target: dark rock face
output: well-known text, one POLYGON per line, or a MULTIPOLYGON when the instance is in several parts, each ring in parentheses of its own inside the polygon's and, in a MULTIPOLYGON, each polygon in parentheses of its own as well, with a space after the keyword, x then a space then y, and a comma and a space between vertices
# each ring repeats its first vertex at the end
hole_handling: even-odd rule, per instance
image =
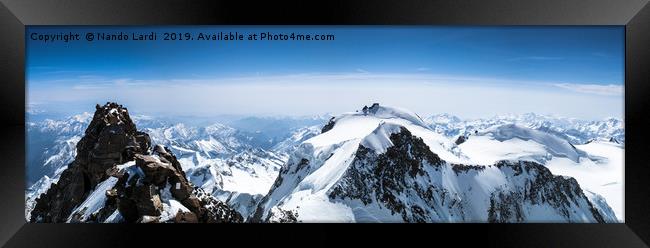
POLYGON ((186 223, 192 223, 196 222, 205 223, 234 222, 242 222, 243 218, 240 214, 225 204, 204 193, 201 189, 193 187, 186 178, 177 159, 167 147, 156 146, 152 155, 135 154, 135 165, 143 172, 144 176, 135 175, 128 180, 121 180, 130 176, 126 172, 115 187, 116 202, 112 205, 106 204, 105 208, 119 210, 126 222, 140 222, 148 220, 145 216, 157 217, 161 215, 162 207, 160 203, 161 195, 169 193, 173 199, 178 201, 191 212, 178 212, 172 221, 186 223))
MULTIPOLYGON (((243 218, 231 208, 208 195, 197 196, 197 192, 189 182, 178 161, 168 148, 160 146, 153 147, 153 154, 148 134, 138 131, 129 116, 127 109, 115 103, 108 103, 103 106, 97 105, 93 119, 86 130, 85 135, 77 145, 77 155, 74 160, 62 174, 59 181, 38 198, 34 209, 31 214, 31 222, 66 222, 75 207, 83 202, 99 183, 111 177, 118 178, 114 187, 106 191, 106 201, 104 207, 85 221, 94 222, 102 222, 118 209, 125 222, 158 222, 163 209, 161 193, 167 188, 171 196, 183 204, 192 213, 182 213, 172 220, 183 222, 241 222, 243 218), (142 173, 130 173, 116 166, 135 160, 135 165, 142 173)), ((79 213, 72 217, 73 222, 79 219, 79 213)))
POLYGON ((277 223, 296 223, 298 222, 297 217, 298 219, 298 215, 297 212, 288 210, 278 209, 278 211, 276 212, 271 212, 269 217, 266 222, 277 223))
POLYGON ((240 223, 244 221, 244 218, 236 211, 223 202, 217 200, 213 197, 205 193, 203 189, 196 187, 193 192, 196 197, 187 198, 200 204, 201 208, 198 215, 200 222, 213 223, 240 223))
POLYGON ((38 199, 31 215, 31 222, 62 222, 66 221, 74 207, 83 202, 89 192, 100 182, 108 178, 106 171, 117 164, 122 164, 130 160, 133 153, 148 153, 150 145, 150 138, 146 133, 138 132, 128 113, 127 109, 115 103, 108 103, 103 106, 97 105, 93 119, 87 128, 84 137, 77 143, 77 154, 74 160, 62 174, 58 183, 52 185, 50 189, 38 199))
POLYGON ((517 176, 524 174, 533 176, 531 180, 526 181, 525 185, 522 189, 515 191, 501 191, 493 193, 490 198, 490 208, 488 211, 488 222, 520 222, 524 221, 522 214, 522 204, 529 203, 534 205, 543 204, 548 204, 558 211, 560 215, 566 218, 570 218, 569 206, 576 205, 587 205, 595 220, 599 223, 605 223, 603 216, 594 207, 584 194, 577 181, 573 178, 553 175, 547 168, 540 164, 534 162, 522 161, 518 162, 502 161, 494 165, 501 169, 509 169, 515 171, 514 175, 517 176))
POLYGON ((370 108, 367 109, 367 112, 370 114, 376 114, 377 110, 378 112, 379 107, 379 103, 373 103, 370 108))
POLYGON ((138 214, 144 216, 144 215, 153 216, 159 216, 162 210, 162 206, 160 196, 156 191, 156 187, 152 185, 144 185, 146 186, 134 187, 132 193, 131 198, 134 202, 137 209, 138 214))
POLYGON ((198 223, 198 218, 195 213, 189 212, 178 212, 174 220, 175 223, 198 223))
POLYGON ((335 117, 331 117, 327 124, 322 128, 321 133, 324 133, 330 130, 334 127, 335 123, 335 117))
MULTIPOLYGON (((468 220, 466 209, 471 207, 461 200, 468 198, 461 194, 450 192, 442 185, 444 167, 450 167, 448 173, 471 178, 485 169, 487 166, 455 164, 448 164, 442 160, 419 138, 414 136, 406 129, 402 128, 400 132, 391 134, 390 139, 394 145, 381 154, 360 145, 351 165, 337 184, 332 187, 328 193, 331 200, 358 200, 365 204, 378 203, 390 210, 394 214, 398 214, 406 222, 434 222, 451 218, 462 220, 468 220)), ((538 163, 519 161, 507 162, 503 161, 493 165, 508 175, 507 180, 518 183, 507 189, 496 189, 490 197, 490 206, 487 210, 488 222, 526 222, 525 206, 533 206, 540 205, 549 206, 566 220, 575 219, 571 209, 577 206, 589 209, 595 220, 602 223, 604 219, 585 196, 575 179, 552 175, 548 169, 538 163)))
POLYGON ((435 216, 435 213, 425 212, 422 207, 416 206, 410 207, 399 199, 400 192, 404 192, 413 189, 419 197, 423 198, 423 202, 433 204, 442 203, 444 206, 447 199, 447 205, 454 204, 453 199, 442 189, 432 184, 426 187, 414 183, 414 179, 419 176, 424 176, 425 172, 424 167, 428 165, 437 169, 443 162, 436 154, 432 153, 427 145, 418 137, 414 136, 406 129, 402 127, 399 133, 394 133, 389 137, 394 146, 389 147, 386 152, 378 155, 372 150, 360 145, 354 161, 339 183, 330 189, 329 197, 333 199, 358 199, 366 205, 375 202, 381 202, 394 214, 400 214, 406 222, 427 222, 429 216, 435 216))
MULTIPOLYGON (((294 164, 295 163, 290 162, 282 166, 269 192, 263 197, 259 201, 257 206, 253 212, 248 218, 248 222, 256 223, 265 222, 269 222, 272 216, 271 214, 263 218, 264 212, 263 205, 268 202, 269 198, 272 194, 272 192, 282 185, 285 180, 285 176, 289 174, 293 174, 298 172, 303 169, 309 169, 310 165, 310 160, 303 158, 294 164)), ((279 208, 280 216, 276 216, 276 219, 283 219, 288 220, 287 222, 297 222, 297 214, 290 211, 284 211, 279 208)))
POLYGON ((456 145, 459 145, 465 142, 468 139, 463 135, 462 135, 458 137, 455 142, 456 145))

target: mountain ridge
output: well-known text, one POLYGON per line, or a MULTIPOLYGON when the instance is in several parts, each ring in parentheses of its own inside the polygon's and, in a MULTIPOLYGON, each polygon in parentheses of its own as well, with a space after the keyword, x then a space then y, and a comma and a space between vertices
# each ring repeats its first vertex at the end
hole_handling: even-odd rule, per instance
POLYGON ((179 222, 239 222, 243 220, 240 214, 212 197, 201 194, 188 181, 178 161, 168 148, 159 145, 152 147, 148 134, 137 130, 125 107, 116 103, 107 103, 102 106, 96 104, 96 111, 82 138, 77 144, 77 153, 74 160, 61 174, 57 182, 51 184, 48 190, 35 199, 35 204, 29 215, 31 222, 108 222, 158 222, 166 211, 164 201, 170 205, 176 204, 175 213, 171 211, 168 221, 179 222))
MULTIPOLYGON (((355 144, 357 150, 368 149, 377 154, 385 153, 393 144, 389 136, 401 130, 400 126, 409 125, 413 131, 412 136, 423 138, 424 143, 443 157, 445 162, 449 163, 453 171, 454 165, 479 166, 494 166, 500 162, 500 155, 490 162, 476 163, 467 146, 493 134, 488 131, 517 124, 488 125, 483 129, 467 132, 463 142, 453 142, 453 138, 440 131, 440 125, 432 126, 428 120, 406 110, 374 104, 359 110, 333 117, 323 126, 310 126, 294 129, 284 140, 276 141, 268 148, 260 148, 258 143, 246 143, 251 139, 234 128, 218 123, 199 127, 162 122, 153 117, 140 118, 136 115, 132 122, 144 126, 144 130, 151 134, 152 143, 161 144, 178 156, 180 169, 202 194, 209 195, 240 213, 244 220, 255 215, 260 203, 277 181, 279 174, 286 173, 284 167, 288 164, 309 167, 314 165, 314 159, 307 163, 291 154, 297 153, 307 154, 317 152, 322 153, 323 160, 344 146, 351 150, 340 158, 352 164, 355 144), (364 119, 378 118, 386 120, 366 122, 361 129, 356 127, 353 131, 343 132, 337 128, 347 125, 345 119, 350 117, 364 119), (301 147, 303 143, 311 143, 311 148, 301 147), (342 133, 342 138, 330 139, 342 133), (321 149, 326 146, 332 149, 321 149)), ((37 194, 43 192, 43 185, 59 181, 60 173, 67 168, 66 162, 76 150, 65 149, 61 144, 51 150, 57 154, 49 154, 47 158, 58 162, 58 173, 46 174, 39 183, 31 186, 26 191, 26 217, 30 218, 30 212, 37 194)), ((588 203, 595 202, 592 207, 603 213, 604 219, 610 222, 614 213, 621 219, 620 209, 609 207, 608 203, 611 199, 609 195, 601 196, 604 191, 591 184, 585 194, 588 203)), ((541 160, 512 157, 512 159, 522 159, 526 162, 539 162, 550 168, 554 174, 575 175, 557 166, 557 160, 563 158, 566 153, 555 153, 542 150, 530 150, 549 154, 536 155, 529 158, 541 158, 541 160)), ((266 221, 287 222, 306 220, 310 215, 276 206, 266 216, 266 221)), ((577 147, 567 140, 567 148, 577 150, 577 156, 569 156, 573 162, 593 161, 598 164, 602 159, 592 156, 585 156, 580 151, 587 148, 577 147)), ((527 138, 520 135, 508 136, 490 136, 500 143, 521 139, 548 147, 547 142, 527 138)), ((314 185, 330 177, 342 177, 346 171, 312 175, 309 182, 314 185)), ((74 128, 69 128, 58 138, 68 147, 74 143, 74 128)), ((82 125, 89 115, 78 115, 65 120, 72 125, 82 125)), ((461 120, 449 114, 439 118, 436 122, 455 123, 461 120)), ((562 140, 566 139, 546 130, 532 129, 528 126, 521 126, 525 130, 552 135, 562 140)), ((335 183, 330 183, 320 188, 332 188, 335 183)), ((183 205, 179 201, 166 207, 183 205)), ((39 123, 31 123, 32 128, 40 127, 39 123)), ((162 201, 171 202, 172 198, 168 197, 162 201)), ((422 218, 412 218, 408 221, 422 220, 422 218)), ((578 177, 581 189, 584 182, 578 177)), ((397 222, 405 219, 390 219, 397 222)), ((595 141, 594 145, 598 145, 600 141, 595 141)), ((511 148, 505 147, 505 153, 511 148)), ((50 121, 43 123, 57 123, 50 121)))
MULTIPOLYGON (((451 163, 440 157, 436 151, 455 148, 443 146, 432 147, 428 144, 437 144, 436 137, 431 129, 422 130, 418 118, 401 118, 409 113, 374 115, 370 108, 365 108, 360 111, 345 114, 332 120, 329 130, 304 142, 283 167, 271 190, 260 202, 250 221, 265 222, 278 215, 285 216, 288 210, 297 221, 372 222, 521 222, 527 221, 606 222, 616 222, 615 216, 605 216, 587 198, 575 179, 562 176, 555 176, 546 168, 538 163, 526 161, 501 161, 489 166, 451 163), (482 187, 483 192, 475 193, 469 185, 482 187)), ((382 113, 389 113, 396 109, 372 105, 382 113)), ((454 158, 453 152, 445 156, 454 158)))

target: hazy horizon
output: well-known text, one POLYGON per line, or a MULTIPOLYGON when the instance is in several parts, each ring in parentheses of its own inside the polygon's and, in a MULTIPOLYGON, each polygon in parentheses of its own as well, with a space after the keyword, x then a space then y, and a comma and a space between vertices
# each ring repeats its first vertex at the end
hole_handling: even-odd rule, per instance
MULTIPOLYGON (((362 27, 288 27, 284 28, 216 27, 173 28, 185 31, 256 31, 333 33, 338 38, 334 41, 310 42, 251 42, 229 43, 165 42, 149 43, 145 42, 43 43, 27 41, 27 109, 71 114, 94 111, 94 105, 112 101, 125 105, 135 113, 176 116, 183 115, 208 117, 218 115, 265 116, 313 116, 354 111, 375 102, 408 109, 424 116, 446 113, 465 119, 488 118, 498 115, 532 113, 590 120, 599 120, 611 117, 623 119, 624 107, 623 28, 617 27, 403 27, 382 28, 362 27)), ((50 32, 100 30, 107 32, 118 30, 112 27, 29 27, 28 32, 50 32)), ((148 31, 161 29, 142 27, 118 28, 120 30, 148 31)))

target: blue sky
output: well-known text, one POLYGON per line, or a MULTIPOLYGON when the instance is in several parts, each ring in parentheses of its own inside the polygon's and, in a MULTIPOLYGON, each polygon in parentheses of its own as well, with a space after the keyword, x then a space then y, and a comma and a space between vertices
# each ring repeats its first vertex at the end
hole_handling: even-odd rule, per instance
POLYGON ((355 110, 359 104, 369 101, 387 102, 427 114, 446 112, 464 117, 478 117, 509 113, 536 112, 582 118, 622 117, 623 104, 622 91, 624 79, 624 28, 615 26, 565 27, 469 27, 396 26, 381 27, 202 27, 29 27, 26 33, 93 32, 146 31, 167 32, 236 32, 244 33, 265 32, 278 33, 335 34, 335 41, 135 41, 44 43, 27 39, 27 63, 28 107, 35 108, 76 111, 93 102, 120 101, 144 112, 157 113, 190 111, 200 115, 221 114, 316 114, 355 110), (478 99, 493 99, 494 104, 476 103, 478 99), (174 105, 159 98, 177 99, 174 105), (259 107, 261 100, 267 108, 259 107), (400 92, 400 96, 386 92, 400 92), (337 104, 331 102, 336 96, 337 104))

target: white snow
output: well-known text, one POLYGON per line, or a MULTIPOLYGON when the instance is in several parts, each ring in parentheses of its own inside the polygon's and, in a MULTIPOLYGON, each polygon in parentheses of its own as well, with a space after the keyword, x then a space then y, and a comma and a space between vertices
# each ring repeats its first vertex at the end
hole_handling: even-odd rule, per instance
POLYGON ((465 142, 460 145, 461 151, 469 157, 472 162, 483 164, 491 164, 499 160, 513 160, 522 159, 535 161, 539 163, 544 163, 549 159, 553 157, 565 157, 577 163, 581 157, 586 156, 585 152, 575 148, 567 141, 547 133, 511 124, 494 127, 471 136, 465 142))
POLYGON ((386 152, 387 148, 391 147, 393 145, 390 139, 391 134, 400 132, 398 125, 392 125, 384 123, 380 123, 378 127, 369 135, 362 140, 361 143, 364 147, 369 148, 373 150, 379 154, 386 152))
POLYGON ((42 194, 46 192, 50 187, 54 183, 58 181, 60 174, 56 174, 58 175, 54 178, 49 178, 48 176, 44 176, 36 182, 26 190, 25 205, 25 217, 27 221, 30 221, 31 216, 31 212, 36 204, 36 199, 42 194))
POLYGON ((515 138, 526 141, 531 140, 539 144, 543 144, 547 151, 552 155, 556 157, 566 157, 578 163, 579 158, 585 154, 573 146, 567 141, 550 134, 540 131, 518 126, 513 124, 507 124, 509 125, 498 126, 487 131, 493 138, 499 141, 509 140, 515 138))
POLYGON ((162 203, 163 209, 160 216, 160 222, 166 222, 174 219, 176 216, 178 212, 191 212, 190 210, 186 208, 186 207, 176 200, 168 198, 164 199, 162 199, 162 203))
POLYGON ((301 222, 335 222, 342 223, 355 221, 354 212, 347 206, 340 203, 331 202, 325 194, 325 192, 314 193, 309 190, 301 190, 290 195, 283 204, 278 206, 280 208, 284 210, 292 210, 297 212, 298 218, 301 222))
MULTIPOLYGON (((417 177, 417 184, 422 185, 435 184, 446 191, 446 201, 456 201, 455 209, 463 205, 465 216, 448 206, 435 210, 436 216, 431 218, 441 221, 485 222, 488 218, 487 210, 490 206, 490 197, 497 191, 506 193, 524 187, 527 175, 515 176, 515 172, 508 168, 498 169, 493 163, 503 160, 527 160, 545 164, 555 174, 574 177, 582 187, 603 196, 607 203, 593 194, 588 196, 590 201, 599 200, 597 208, 604 213, 608 203, 621 220, 622 186, 622 171, 604 176, 600 175, 617 167, 622 169, 622 158, 618 164, 610 162, 623 154, 621 145, 608 150, 600 147, 598 142, 580 146, 573 146, 566 140, 544 132, 511 124, 494 126, 470 136, 467 141, 458 146, 449 138, 429 128, 416 114, 388 107, 380 106, 373 111, 345 113, 335 118, 333 129, 304 141, 292 155, 282 176, 282 183, 271 191, 261 206, 264 210, 262 219, 278 209, 296 211, 300 221, 337 222, 402 222, 401 216, 395 215, 375 202, 366 206, 358 200, 345 198, 335 201, 330 200, 326 194, 340 179, 349 168, 360 144, 380 154, 393 145, 389 136, 404 127, 415 136, 421 138, 433 152, 448 163, 441 166, 439 171, 427 171, 431 178, 417 177), (484 169, 467 172, 455 173, 450 163, 484 165, 484 169), (599 173, 591 173, 596 170, 588 168, 590 163, 606 167, 599 173), (588 176, 611 182, 599 184, 597 189, 594 179, 588 180, 588 176), (310 162, 302 168, 298 166, 300 159, 306 159, 310 162)), ((549 205, 524 205, 522 210, 527 222, 555 222, 562 220, 573 222, 595 222, 584 199, 567 207, 573 212, 568 220, 549 205)), ((405 199, 412 189, 408 189, 396 197, 412 204, 424 204, 421 199, 405 199)), ((454 122, 453 117, 438 121, 454 122)))
POLYGON ((603 158, 595 161, 583 158, 577 164, 565 158, 555 158, 549 161, 546 165, 553 174, 570 176, 576 179, 583 189, 591 191, 604 197, 607 203, 611 208, 620 222, 624 222, 624 149, 621 145, 603 141, 597 141, 584 145, 578 145, 577 147, 592 155, 603 158))
POLYGON ((359 141, 354 140, 344 142, 339 146, 335 146, 333 150, 326 152, 332 155, 321 165, 321 166, 306 177, 298 185, 297 190, 309 190, 313 193, 321 191, 327 191, 343 174, 347 169, 350 163, 353 160, 355 151, 358 147, 359 141))
POLYGON ((79 213, 80 217, 79 220, 83 222, 87 220, 90 216, 98 211, 103 208, 106 200, 106 192, 114 187, 118 180, 119 179, 114 177, 110 177, 98 184, 95 188, 84 201, 84 202, 75 208, 72 212, 68 218, 67 222, 70 222, 75 215, 79 213))
POLYGON ((425 143, 430 147, 432 151, 447 161, 464 161, 463 157, 459 154, 454 152, 456 145, 447 138, 432 131, 416 114, 403 110, 391 107, 379 106, 376 114, 365 114, 358 112, 345 113, 341 116, 336 118, 334 128, 324 133, 314 137, 304 142, 312 145, 317 150, 320 148, 338 144, 348 140, 357 140, 361 143, 368 145, 374 145, 385 146, 386 143, 378 143, 374 144, 371 142, 379 142, 381 135, 386 135, 399 130, 398 127, 403 127, 407 129, 415 136, 422 138, 425 143), (385 129, 378 129, 379 125, 384 125, 385 129), (378 131, 375 135, 371 135, 374 131, 378 131))
MULTIPOLYGON (((373 210, 357 207, 353 210, 348 206, 344 208, 340 203, 329 202, 326 193, 341 177, 348 169, 360 145, 373 150, 377 153, 382 153, 391 146, 390 135, 401 131, 404 127, 415 136, 419 137, 437 154, 444 159, 455 161, 462 161, 466 159, 461 154, 457 153, 455 144, 443 136, 432 131, 416 114, 401 109, 383 106, 377 106, 369 109, 367 113, 359 112, 346 113, 336 118, 334 127, 330 130, 307 140, 302 143, 295 152, 293 158, 297 159, 304 158, 309 161, 309 168, 304 168, 294 174, 285 175, 284 182, 279 188, 274 189, 265 205, 266 209, 270 210, 276 203, 278 207, 293 209, 298 211, 300 220, 327 221, 354 221, 357 214, 363 220, 373 221, 373 213, 382 213, 381 220, 392 219, 396 221, 396 217, 378 209, 373 210), (335 214, 332 208, 341 210, 335 214), (290 208, 299 205, 300 209, 290 208)), ((291 168, 295 167, 299 160, 293 160, 291 168)), ((267 216, 268 212, 263 215, 267 216)))
POLYGON ((312 126, 306 127, 299 129, 292 133, 290 137, 280 142, 274 146, 272 150, 282 153, 287 153, 291 152, 295 149, 297 145, 301 144, 304 141, 317 135, 321 134, 321 125, 312 126))
POLYGON ((544 164, 553 174, 567 176, 575 178, 584 190, 589 190, 604 197, 607 203, 614 211, 619 221, 624 222, 624 200, 623 181, 624 175, 623 162, 624 149, 622 145, 605 141, 599 140, 583 145, 577 145, 573 147, 566 141, 546 133, 514 125, 505 125, 490 129, 469 137, 467 141, 459 145, 462 152, 469 157, 470 161, 477 164, 488 165, 500 160, 529 160, 544 164))
MULTIPOLYGON (((277 174, 266 173, 252 174, 246 171, 238 169, 231 169, 231 176, 223 178, 223 186, 222 190, 233 192, 245 193, 254 194, 266 194, 276 178, 273 176, 277 174)), ((254 169, 260 169, 259 167, 254 169)))
MULTIPOLYGON (((155 144, 162 144, 171 148, 192 182, 224 200, 241 196, 241 200, 232 200, 237 204, 251 205, 268 192, 275 179, 282 164, 289 163, 289 171, 279 189, 274 189, 264 209, 296 210, 301 221, 372 222, 400 222, 401 217, 378 205, 365 205, 357 200, 331 202, 325 193, 337 183, 350 165, 360 144, 378 153, 383 153, 392 145, 389 136, 404 127, 415 136, 421 138, 440 158, 451 163, 490 165, 499 160, 529 160, 545 164, 555 175, 563 175, 575 178, 591 202, 602 212, 608 212, 607 205, 620 221, 624 221, 624 186, 623 181, 624 145, 609 142, 603 138, 584 145, 572 145, 566 140, 577 141, 593 140, 593 137, 613 137, 624 143, 623 121, 615 119, 588 122, 572 119, 527 114, 516 116, 499 116, 491 119, 463 121, 452 115, 441 115, 428 118, 424 121, 416 114, 407 110, 383 106, 374 106, 365 113, 361 111, 346 113, 336 117, 334 128, 322 134, 318 125, 297 130, 291 137, 267 151, 243 151, 244 143, 233 136, 238 130, 217 123, 200 129, 181 124, 146 129, 155 144), (300 171, 292 172, 301 158, 309 159, 309 164, 300 171), (470 134, 468 140, 458 146, 453 142, 460 134, 470 134), (285 152, 293 152, 291 158, 285 152)), ((436 180, 452 194, 463 194, 461 201, 466 208, 474 208, 464 221, 475 221, 487 219, 486 213, 477 211, 489 207, 489 194, 497 189, 508 189, 508 178, 512 175, 490 166, 481 172, 457 176, 448 163, 436 174, 439 178, 417 180, 436 180)), ((93 114, 85 113, 62 121, 47 120, 29 127, 60 134, 57 145, 49 150, 43 164, 55 167, 57 176, 74 157, 76 145, 93 114)), ((75 211, 86 210, 81 217, 86 218, 103 206, 105 191, 99 190, 111 182, 107 179, 99 185, 75 211)), ((545 214, 545 218, 528 220, 542 222, 559 217, 554 210, 539 206, 529 206, 523 211, 538 216, 545 214)), ((172 199, 163 200, 164 208, 170 218, 183 209, 172 199)), ((46 185, 27 192, 27 209, 37 193, 47 189, 50 183, 59 178, 47 179, 46 185)), ((132 162, 117 167, 129 170, 129 175, 143 174, 132 162)), ((460 221, 453 213, 440 210, 440 220, 460 221)), ((106 222, 114 222, 120 219, 119 213, 113 213, 106 222)), ((236 206, 249 211, 251 206, 236 206)))
POLYGON ((118 223, 123 220, 123 218, 119 212, 120 211, 116 209, 109 217, 108 216, 104 222, 105 223, 118 223))
POLYGON ((624 143, 625 139, 624 134, 624 121, 616 118, 609 118, 595 121, 544 115, 529 113, 517 115, 508 115, 496 116, 484 119, 470 119, 462 120, 455 116, 447 114, 439 114, 425 118, 425 122, 430 125, 433 130, 448 137, 456 137, 460 135, 472 134, 476 131, 486 130, 493 127, 509 124, 513 124, 532 129, 556 134, 563 137, 574 144, 582 144, 594 139, 605 138, 608 140, 612 137, 624 143))
POLYGON ((471 136, 468 140, 459 146, 462 152, 469 157, 471 162, 476 164, 487 165, 492 164, 497 161, 504 160, 513 160, 522 159, 536 161, 542 161, 546 160, 548 153, 543 145, 531 140, 522 140, 518 138, 514 138, 509 140, 499 141, 487 136, 471 136))

